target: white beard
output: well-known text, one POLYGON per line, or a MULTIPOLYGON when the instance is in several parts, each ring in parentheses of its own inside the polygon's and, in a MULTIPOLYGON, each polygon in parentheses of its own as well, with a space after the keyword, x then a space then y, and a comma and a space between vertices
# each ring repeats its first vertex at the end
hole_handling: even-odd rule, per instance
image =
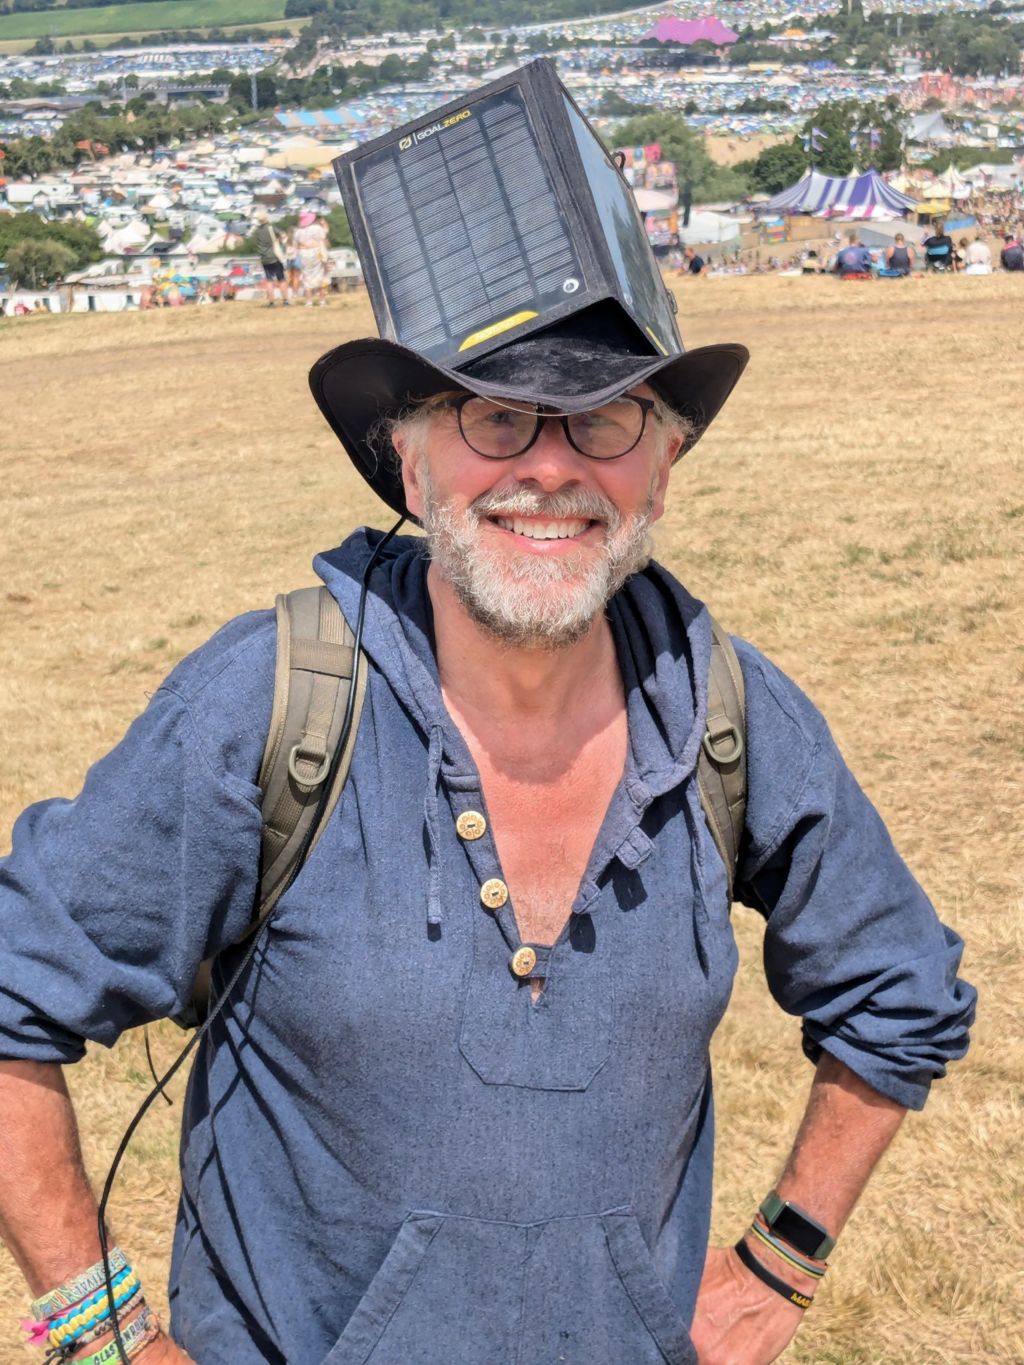
POLYGON ((624 521, 613 504, 596 493, 574 488, 547 496, 526 487, 481 495, 463 513, 436 498, 424 464, 420 463, 423 520, 432 559, 474 621, 507 645, 562 649, 580 641, 628 577, 645 567, 650 558, 649 531, 653 506, 653 493, 643 511, 624 521), (578 518, 603 522, 605 535, 599 547, 587 546, 556 556, 504 553, 486 545, 480 523, 492 516, 535 516, 556 519, 578 518))

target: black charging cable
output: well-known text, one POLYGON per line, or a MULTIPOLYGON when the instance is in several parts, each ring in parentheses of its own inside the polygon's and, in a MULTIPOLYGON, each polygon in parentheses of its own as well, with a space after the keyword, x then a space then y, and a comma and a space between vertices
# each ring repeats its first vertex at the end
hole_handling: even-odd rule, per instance
MULTIPOLYGON (((113 1333, 122 1365, 129 1365, 114 1300, 113 1278, 106 1225, 106 1210, 121 1161, 136 1130, 159 1093, 166 1099, 165 1088, 206 1034, 249 966, 272 921, 273 911, 253 935, 251 943, 224 988, 208 1010, 205 1020, 140 1105, 121 1139, 106 1177, 98 1208, 98 1233, 113 1333)), ((304 864, 312 841, 321 823, 353 723, 361 655, 361 644, 370 577, 384 550, 407 519, 403 515, 380 540, 372 552, 362 576, 353 647, 353 676, 339 737, 317 806, 316 814, 305 833, 302 845, 277 904, 288 889, 304 864)))

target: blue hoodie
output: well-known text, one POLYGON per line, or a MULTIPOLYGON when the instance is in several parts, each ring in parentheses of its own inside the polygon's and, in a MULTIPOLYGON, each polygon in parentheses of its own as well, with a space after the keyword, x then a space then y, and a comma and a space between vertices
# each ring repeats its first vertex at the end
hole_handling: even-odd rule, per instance
MULTIPOLYGON (((714 1140, 708 1046, 729 998, 736 961, 723 868, 702 816, 694 773, 705 713, 710 634, 707 611, 657 564, 631 579, 608 608, 628 700, 629 754, 561 938, 538 953, 539 1000, 509 969, 519 941, 512 902, 493 912, 480 903, 481 884, 502 874, 492 834, 460 838, 457 816, 487 810, 478 771, 439 693, 423 541, 395 541, 372 577, 364 640, 370 679, 350 777, 332 822, 279 908, 244 981, 200 1048, 186 1098, 181 1151, 182 1194, 172 1265, 172 1333, 200 1365, 561 1361, 581 1365, 695 1361, 688 1333, 708 1237, 714 1140)), ((200 960, 215 954, 214 989, 237 963, 256 888, 262 814, 256 778, 269 718, 275 665, 273 615, 239 617, 175 669, 118 747, 93 767, 78 798, 40 803, 22 814, 0 876, 0 1056, 62 1062, 78 1060, 89 1040, 112 1045, 122 1031, 183 1007, 200 960)), ((975 993, 956 978, 962 943, 940 924, 807 698, 752 646, 737 642, 747 689, 749 806, 736 895, 766 917, 765 970, 775 999, 802 1022, 805 1053, 832 1052, 881 1093, 916 1109, 948 1062, 965 1052, 975 993)), ((351 621, 373 533, 359 532, 315 566, 351 621)))

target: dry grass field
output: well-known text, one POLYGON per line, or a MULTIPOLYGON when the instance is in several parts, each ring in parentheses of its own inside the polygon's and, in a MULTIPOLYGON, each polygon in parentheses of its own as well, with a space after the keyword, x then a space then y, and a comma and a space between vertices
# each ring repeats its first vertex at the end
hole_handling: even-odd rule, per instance
POLYGON ((706 134, 704 140, 706 150, 716 164, 730 166, 745 160, 756 159, 761 152, 768 147, 789 141, 787 135, 766 133, 766 134, 732 135, 720 135, 706 134))
MULTIPOLYGON (((983 991, 973 1051, 909 1121, 846 1231, 823 1290, 787 1360, 853 1365, 1024 1361, 1024 1040, 1024 890, 1020 802, 1024 778, 1024 421, 1022 407, 1024 276, 847 285, 828 280, 754 278, 687 281, 678 293, 686 342, 743 339, 755 357, 737 393, 709 435, 675 473, 672 504, 658 535, 659 553, 732 630, 751 638, 786 667, 823 707, 846 754, 942 913, 967 939, 966 975, 983 991)), ((4 433, 0 512, 0 822, 5 832, 22 805, 45 794, 74 794, 85 768, 116 739, 173 663, 235 612, 272 603, 274 591, 311 581, 310 557, 365 519, 381 525, 385 513, 350 469, 306 391, 308 364, 335 341, 373 329, 361 294, 323 311, 232 306, 141 315, 38 318, 0 323, 0 411, 4 433)), ((811 1078, 799 1055, 798 1025, 772 1005, 760 976, 758 918, 736 910, 743 964, 716 1050, 719 1126, 715 1236, 733 1240, 779 1169, 811 1078)), ((177 1110, 157 1103, 132 1147, 115 1194, 113 1222, 159 1300, 175 1207, 177 1110)), ((90 1169, 100 1179, 124 1124, 148 1088, 139 1036, 70 1070, 90 1169)), ((24 1295, 0 1252, 0 1362, 28 1360, 15 1335, 24 1295)), ((180 1037, 170 1024, 153 1031, 158 1060, 170 1061, 180 1037)))

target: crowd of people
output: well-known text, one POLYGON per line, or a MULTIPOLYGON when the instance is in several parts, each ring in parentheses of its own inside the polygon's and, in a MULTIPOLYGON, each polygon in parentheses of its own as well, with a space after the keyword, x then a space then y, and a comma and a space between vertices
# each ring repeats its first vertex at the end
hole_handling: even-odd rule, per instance
POLYGON ((671 274, 684 278, 712 275, 785 274, 836 276, 846 279, 898 278, 923 273, 945 273, 975 275, 1024 271, 1024 231, 1013 225, 976 225, 969 234, 954 238, 947 231, 943 221, 936 221, 925 239, 917 243, 903 231, 896 232, 890 245, 870 247, 864 243, 857 227, 836 235, 827 244, 810 243, 787 258, 776 254, 763 256, 760 249, 741 249, 736 242, 714 254, 706 249, 690 246, 670 252, 664 263, 671 274))
MULTIPOLYGON (((301 215, 295 228, 282 234, 270 223, 266 210, 260 208, 256 215, 257 226, 253 239, 262 272, 266 307, 288 306, 301 300, 308 306, 325 306, 331 285, 329 226, 326 219, 308 211, 301 215)), ((152 261, 150 282, 142 290, 138 307, 143 311, 163 307, 175 307, 192 302, 203 304, 234 300, 241 281, 230 273, 223 279, 207 280, 195 273, 186 265, 157 258, 152 261)))
POLYGON ((918 266, 926 272, 977 275, 990 275, 996 269, 1011 272, 1024 271, 1024 251, 1019 234, 1012 230, 1004 232, 993 249, 983 229, 977 229, 971 237, 962 236, 955 240, 946 230, 944 222, 938 220, 928 236, 917 246, 907 241, 905 233, 897 232, 891 245, 873 251, 864 245, 856 228, 848 231, 846 243, 839 248, 825 266, 821 265, 816 253, 812 251, 806 253, 801 265, 802 273, 817 273, 822 268, 843 278, 868 279, 875 275, 894 278, 910 276, 918 266))
POLYGON ((237 281, 228 275, 220 279, 208 280, 192 274, 187 267, 183 270, 175 263, 157 259, 153 264, 149 283, 143 287, 139 298, 138 309, 145 311, 165 307, 178 307, 187 303, 208 304, 234 301, 238 287, 237 281))

